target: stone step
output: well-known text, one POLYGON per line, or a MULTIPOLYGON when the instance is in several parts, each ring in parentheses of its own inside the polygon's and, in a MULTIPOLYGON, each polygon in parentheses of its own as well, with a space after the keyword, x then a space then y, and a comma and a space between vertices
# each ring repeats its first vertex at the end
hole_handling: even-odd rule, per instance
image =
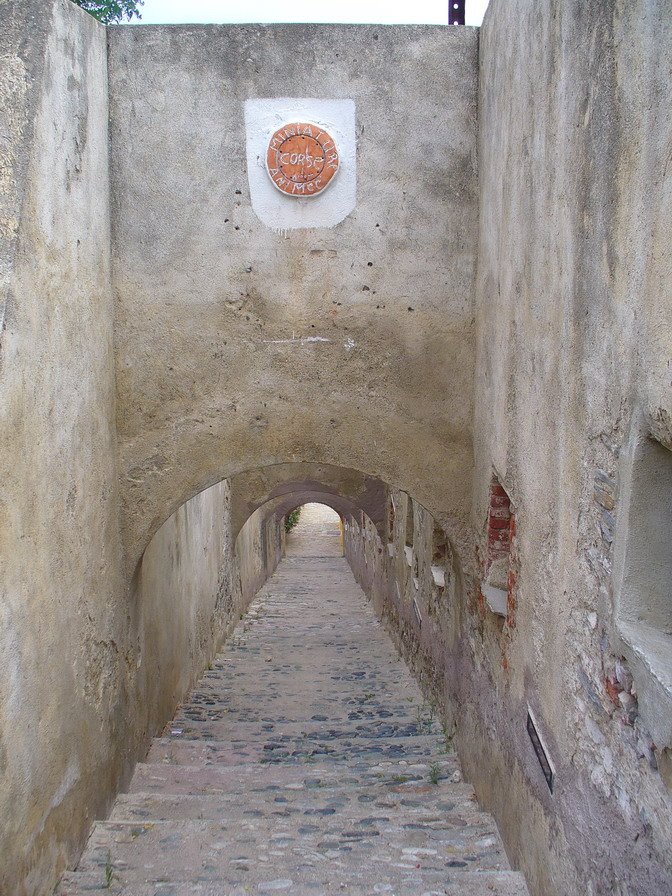
MULTIPOLYGON (((249 675, 250 669, 261 675, 278 670, 278 666, 287 672, 314 672, 317 664, 322 660, 324 677, 314 682, 314 688, 337 688, 343 686, 358 691, 368 689, 375 694, 386 694, 398 702, 410 695, 390 692, 392 683, 387 674, 391 675, 395 681, 409 681, 409 674, 396 655, 387 651, 376 654, 374 650, 364 663, 357 661, 357 655, 366 644, 366 639, 350 637, 347 642, 332 646, 320 644, 318 631, 312 640, 308 632, 300 630, 291 640, 268 637, 267 642, 255 635, 255 648, 246 640, 241 640, 236 629, 228 653, 216 657, 212 666, 199 681, 195 693, 213 691, 230 684, 232 676, 248 677, 248 686, 253 688, 256 680, 249 675), (386 677, 380 677, 383 670, 386 677)), ((298 692, 298 682, 286 680, 287 693, 298 692)), ((276 679, 273 686, 278 689, 280 684, 276 679)), ((310 692, 303 695, 310 697, 314 691, 312 687, 310 692)), ((421 702, 416 698, 413 703, 421 702)))
POLYGON ((299 762, 287 765, 278 765, 273 763, 255 764, 238 764, 225 767, 218 765, 186 765, 166 763, 141 763, 137 765, 128 792, 177 793, 239 793, 243 795, 251 789, 267 789, 273 787, 305 788, 338 787, 347 789, 373 785, 383 787, 441 787, 445 783, 461 782, 461 774, 453 757, 437 760, 433 770, 427 763, 416 763, 403 766, 387 762, 373 765, 366 761, 358 765, 356 761, 346 757, 340 762, 299 762), (439 776, 439 785, 432 784, 433 771, 439 776))
POLYGON ((363 867, 377 878, 398 869, 419 870, 433 882, 441 879, 442 875, 472 870, 510 870, 493 823, 470 818, 469 810, 442 827, 365 820, 329 819, 316 815, 307 816, 300 832, 293 820, 234 819, 230 822, 187 821, 106 822, 95 825, 78 869, 81 873, 105 874, 109 866, 124 885, 157 881, 227 880, 232 886, 259 882, 272 869, 273 877, 290 878, 315 882, 315 869, 329 860, 328 880, 345 879, 356 882, 359 869, 363 867))
POLYGON ((162 762, 173 764, 216 764, 227 765, 265 761, 309 761, 314 758, 339 757, 347 751, 347 758, 355 760, 367 759, 371 762, 389 761, 398 763, 423 761, 429 763, 440 760, 456 759, 456 754, 445 752, 440 739, 433 735, 402 738, 390 737, 366 738, 356 733, 349 736, 331 733, 315 736, 298 732, 288 732, 284 726, 279 726, 277 731, 264 732, 264 736, 245 734, 236 729, 234 739, 223 741, 185 738, 179 735, 154 739, 145 763, 162 762))
POLYGON ((239 742, 259 739, 266 741, 281 739, 290 740, 314 739, 352 745, 367 741, 384 743, 391 739, 416 739, 422 737, 435 736, 437 751, 446 746, 445 738, 436 731, 437 726, 401 721, 394 718, 381 720, 346 720, 342 722, 284 719, 270 721, 268 715, 256 720, 233 722, 227 719, 198 722, 179 716, 164 730, 163 737, 170 739, 189 739, 228 742, 239 742))
POLYGON ((413 869, 398 869, 395 874, 381 875, 379 881, 365 869, 344 887, 338 881, 333 881, 328 871, 314 874, 304 886, 292 878, 275 877, 275 869, 269 868, 265 879, 260 876, 255 886, 248 884, 233 886, 226 882, 200 881, 189 882, 177 881, 133 884, 132 888, 122 885, 116 877, 112 876, 108 885, 105 869, 92 874, 66 873, 57 892, 58 896, 89 896, 98 892, 110 896, 251 896, 265 896, 282 893, 292 896, 332 896, 337 893, 349 896, 433 896, 529 896, 523 877, 519 873, 510 871, 469 872, 442 874, 433 889, 428 889, 429 881, 425 875, 413 869))
MULTIPOLYGON (((247 705, 240 695, 240 683, 234 682, 228 690, 232 693, 227 694, 227 688, 218 688, 219 700, 203 692, 178 708, 178 713, 189 712, 205 718, 210 713, 230 713, 253 712, 256 717, 265 714, 272 718, 279 717, 299 718, 303 720, 310 720, 314 714, 324 715, 329 719, 343 721, 358 717, 373 719, 382 719, 397 715, 400 720, 426 722, 425 715, 419 717, 415 709, 395 703, 390 697, 380 697, 367 703, 364 697, 350 692, 339 691, 332 685, 314 689, 310 698, 302 697, 300 690, 279 694, 276 684, 271 684, 273 677, 270 673, 267 681, 261 673, 255 673, 256 686, 246 685, 248 692, 262 703, 258 708, 247 705), (277 702, 282 699, 282 710, 277 702)), ((362 688, 362 694, 366 694, 366 682, 362 688)), ((376 684, 368 684, 371 689, 376 684)))
POLYGON ((402 787, 376 785, 349 790, 341 789, 284 787, 280 784, 247 792, 245 802, 241 802, 240 793, 204 794, 178 794, 135 792, 119 795, 109 820, 121 822, 142 822, 148 820, 167 820, 194 819, 220 821, 240 817, 269 817, 274 819, 304 814, 327 818, 331 815, 353 818, 392 817, 403 816, 404 823, 419 819, 428 824, 456 823, 456 812, 475 817, 479 810, 472 786, 467 784, 452 784, 449 791, 437 787, 436 794, 427 786, 406 792, 402 787))
MULTIPOLYGON (((177 728, 196 734, 202 729, 212 736, 212 732, 218 732, 228 739, 235 735, 237 726, 246 724, 257 725, 262 735, 264 724, 292 724, 310 729, 313 715, 324 716, 332 727, 354 730, 358 724, 370 724, 373 737, 373 725, 383 728, 397 729, 396 735, 391 729, 387 736, 412 736, 421 735, 433 731, 438 734, 439 729, 436 724, 429 726, 412 716, 405 716, 385 710, 380 713, 327 713, 324 705, 316 704, 307 707, 298 703, 294 707, 289 702, 282 707, 286 710, 281 717, 272 715, 266 707, 260 707, 255 711, 250 710, 220 709, 181 708, 177 713, 170 727, 166 729, 166 734, 177 728)), ((328 729, 313 725, 316 731, 328 729)))

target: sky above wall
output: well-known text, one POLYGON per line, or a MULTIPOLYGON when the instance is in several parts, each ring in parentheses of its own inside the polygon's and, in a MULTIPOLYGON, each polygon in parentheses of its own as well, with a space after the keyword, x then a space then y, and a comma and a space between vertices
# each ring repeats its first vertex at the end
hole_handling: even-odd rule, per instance
MULTIPOLYGON (((327 4, 317 3, 313 0, 296 0, 279 4, 277 0, 145 0, 142 15, 142 24, 192 23, 293 22, 400 24, 447 24, 449 0, 341 0, 337 3, 327 4)), ((480 25, 489 0, 466 0, 466 25, 480 25)))

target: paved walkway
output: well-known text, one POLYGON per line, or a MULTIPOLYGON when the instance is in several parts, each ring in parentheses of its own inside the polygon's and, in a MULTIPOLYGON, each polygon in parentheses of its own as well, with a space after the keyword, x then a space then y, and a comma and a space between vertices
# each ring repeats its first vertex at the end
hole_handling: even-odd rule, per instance
POLYGON ((307 556, 343 556, 343 541, 339 515, 332 509, 317 503, 308 503, 302 507, 299 521, 295 528, 288 534, 286 542, 286 557, 307 556))
POLYGON ((387 894, 391 896, 521 896, 528 894, 521 877, 510 870, 494 822, 478 808, 471 786, 462 782, 458 762, 432 713, 341 557, 299 556, 283 560, 220 655, 135 773, 129 793, 120 795, 108 821, 96 824, 77 871, 65 875, 58 891, 63 896, 103 893, 130 896, 242 896, 246 894, 387 894))

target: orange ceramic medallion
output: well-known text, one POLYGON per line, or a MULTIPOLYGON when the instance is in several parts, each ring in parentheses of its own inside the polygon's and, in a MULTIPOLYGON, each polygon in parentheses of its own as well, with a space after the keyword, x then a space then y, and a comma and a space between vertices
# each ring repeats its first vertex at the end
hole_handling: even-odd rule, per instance
POLYGON ((328 186, 338 171, 340 162, 335 142, 328 132, 313 123, 294 123, 284 125, 273 134, 269 143, 266 162, 269 175, 274 184, 281 192, 293 197, 309 197, 318 195, 328 186))

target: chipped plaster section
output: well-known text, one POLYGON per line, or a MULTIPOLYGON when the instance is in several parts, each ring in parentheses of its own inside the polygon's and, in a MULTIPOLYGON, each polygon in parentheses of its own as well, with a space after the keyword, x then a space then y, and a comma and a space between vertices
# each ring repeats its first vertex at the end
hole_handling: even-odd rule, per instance
POLYGON ((352 100, 332 100, 278 98, 274 99, 248 99, 245 103, 245 116, 248 177, 252 208, 259 219, 269 227, 277 231, 305 228, 333 227, 346 218, 355 208, 356 196, 356 160, 355 105, 352 100), (340 160, 339 172, 326 190, 318 196, 301 198, 286 196, 273 185, 266 168, 265 160, 269 139, 282 125, 294 121, 313 122, 332 134, 338 149, 340 160))

